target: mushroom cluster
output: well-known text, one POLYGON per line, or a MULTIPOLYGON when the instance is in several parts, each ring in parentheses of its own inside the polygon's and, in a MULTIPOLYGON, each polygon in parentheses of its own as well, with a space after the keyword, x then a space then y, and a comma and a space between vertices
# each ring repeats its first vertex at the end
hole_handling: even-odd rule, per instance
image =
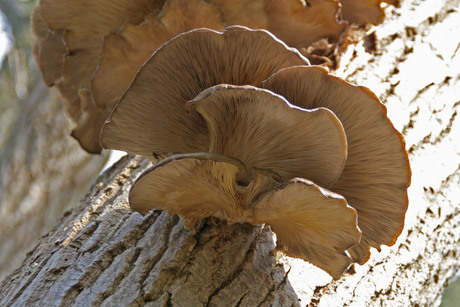
POLYGON ((117 101, 132 81, 138 69, 150 56, 156 50, 170 39, 184 32, 197 28, 206 28, 221 30, 230 25, 241 25, 257 29, 267 29, 290 46, 298 48, 307 46, 311 43, 322 38, 338 39, 346 29, 347 22, 338 20, 340 3, 336 0, 250 0, 111 0, 41 0, 39 5, 32 14, 32 27, 37 38, 34 53, 46 84, 59 90, 64 99, 67 112, 76 125, 72 134, 86 151, 93 153, 100 153, 101 149, 98 138, 101 127, 117 101))
POLYGON ((410 169, 403 139, 386 116, 386 109, 369 89, 350 84, 329 74, 324 68, 310 65, 307 59, 265 30, 253 30, 239 26, 230 26, 223 32, 206 29, 196 29, 177 36, 159 48, 139 70, 102 128, 100 139, 102 147, 121 150, 147 157, 156 163, 158 157, 164 158, 144 173, 130 190, 130 204, 133 209, 145 213, 152 209, 164 209, 183 218, 187 227, 192 230, 198 222, 207 217, 216 217, 233 223, 269 224, 277 236, 277 247, 288 255, 304 259, 323 269, 335 278, 339 278, 352 262, 365 263, 370 255, 370 248, 378 248, 383 244, 392 245, 402 230, 408 202, 407 190, 410 180, 410 169))

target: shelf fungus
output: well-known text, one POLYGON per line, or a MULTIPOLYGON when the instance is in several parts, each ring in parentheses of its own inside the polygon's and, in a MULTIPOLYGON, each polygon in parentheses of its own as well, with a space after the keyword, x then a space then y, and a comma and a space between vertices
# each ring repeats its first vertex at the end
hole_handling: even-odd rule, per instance
POLYGON ((322 38, 338 39, 346 29, 347 22, 338 20, 340 6, 337 0, 291 0, 141 0, 137 1, 117 0, 84 0, 80 1, 64 0, 41 0, 39 5, 32 14, 32 27, 37 40, 34 53, 45 82, 49 86, 53 86, 61 92, 67 112, 76 125, 72 134, 86 151, 93 153, 100 153, 99 135, 101 127, 120 97, 131 83, 139 68, 161 46, 173 37, 196 28, 208 28, 222 31, 228 26, 237 24, 257 29, 268 29, 291 47, 306 47, 313 42, 322 38))
POLYGON ((307 260, 337 279, 352 262, 363 264, 370 256, 370 249, 393 244, 402 231, 408 203, 407 194, 411 174, 404 141, 386 116, 386 109, 368 88, 355 86, 328 74, 325 69, 312 65, 296 50, 289 47, 266 31, 233 26, 222 32, 206 29, 197 29, 175 37, 156 51, 142 67, 114 109, 101 131, 101 143, 103 147, 122 150, 145 156, 157 163, 156 156, 168 156, 145 172, 132 188, 129 198, 132 208, 143 213, 156 208, 180 215, 191 230, 202 218, 214 216, 234 223, 269 224, 276 234, 278 248, 289 255, 307 260))
POLYGON ((400 1, 398 0, 340 0, 342 7, 342 15, 344 19, 350 22, 361 26, 369 23, 373 24, 377 24, 381 22, 384 16, 383 8, 381 6, 382 3, 385 3, 393 5, 398 5, 400 1))
POLYGON ((133 209, 145 213, 152 208, 165 209, 171 214, 179 214, 191 229, 197 221, 210 216, 217 217, 233 223, 269 224, 277 237, 277 247, 288 255, 304 259, 323 269, 335 278, 339 278, 351 263, 351 259, 344 253, 347 249, 359 242, 360 232, 356 224, 356 211, 348 205, 343 197, 319 187, 309 180, 298 178, 280 182, 279 176, 269 171, 246 167, 241 161, 225 156, 209 153, 192 153, 172 156, 153 166, 136 182, 130 193, 130 201, 133 209))

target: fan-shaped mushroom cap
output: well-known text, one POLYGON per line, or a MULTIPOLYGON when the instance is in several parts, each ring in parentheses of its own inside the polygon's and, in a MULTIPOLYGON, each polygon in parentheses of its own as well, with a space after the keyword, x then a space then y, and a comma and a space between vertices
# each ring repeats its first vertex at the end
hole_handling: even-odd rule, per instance
POLYGON ((143 0, 139 1, 129 0, 100 0, 96 1, 46 0, 40 0, 40 6, 35 9, 31 18, 33 30, 38 39, 34 51, 38 65, 43 75, 45 83, 49 86, 55 85, 60 91, 65 100, 66 111, 78 125, 73 133, 84 149, 92 153, 100 153, 100 148, 98 137, 103 120, 108 116, 107 112, 102 115, 97 107, 92 108, 80 109, 81 105, 87 105, 87 102, 80 102, 78 95, 80 89, 88 89, 90 80, 94 73, 98 64, 104 35, 117 31, 126 21, 135 24, 142 21, 144 15, 160 8, 165 0, 143 0), (98 123, 89 120, 98 118, 98 123), (85 134, 85 138, 78 137, 85 134))
POLYGON ((305 47, 311 42, 324 36, 337 38, 344 29, 344 24, 337 21, 336 17, 338 9, 337 0, 312 0, 307 8, 301 0, 143 0, 98 0, 94 1, 50 0, 41 0, 39 8, 33 13, 33 19, 39 20, 34 27, 38 40, 35 48, 38 65, 42 71, 46 83, 50 86, 60 84, 61 93, 66 100, 67 113, 78 124, 73 134, 84 148, 93 153, 100 153, 99 132, 104 122, 96 118, 104 119, 108 117, 117 101, 132 81, 135 74, 139 68, 159 46, 180 33, 197 28, 210 28, 222 31, 226 25, 239 24, 255 28, 269 29, 290 45, 298 47, 305 47), (87 105, 89 102, 79 102, 79 90, 89 91, 95 107, 91 109, 100 114, 86 114, 89 110, 78 110, 79 106, 87 105), (79 135, 85 135, 84 141, 79 135))
POLYGON ((201 0, 173 0, 165 3, 160 15, 154 14, 147 15, 141 24, 136 25, 127 23, 121 31, 110 35, 105 38, 99 68, 91 81, 91 89, 93 93, 95 102, 100 109, 106 109, 105 115, 108 116, 116 102, 128 87, 139 69, 155 50, 172 38, 184 32, 197 28, 207 28, 223 30, 225 25, 220 18, 220 12, 215 6, 206 4, 201 0))
POLYGON ((263 87, 282 95, 292 103, 303 108, 312 108, 325 107, 333 111, 342 123, 347 137, 348 149, 348 157, 342 175, 330 190, 344 196, 352 207, 356 208, 358 213, 358 224, 363 234, 360 244, 349 250, 353 260, 362 264, 370 257, 369 247, 379 248, 381 244, 393 245, 402 230, 408 202, 407 193, 411 174, 404 141, 386 116, 386 110, 375 95, 366 88, 353 86, 338 78, 330 76, 325 69, 312 66, 302 66, 283 69, 264 82, 263 87))
POLYGON ((34 47, 33 52, 39 68, 43 73, 43 81, 49 86, 51 86, 62 76, 63 68, 64 55, 67 51, 63 37, 64 31, 54 31, 50 30, 41 15, 41 7, 36 7, 31 14, 31 27, 34 33, 37 38, 37 42, 34 47))
POLYGON ((309 0, 306 4, 299 0, 265 0, 267 8, 269 23, 268 30, 274 34, 289 45, 297 48, 304 47, 322 38, 332 38, 337 40, 347 27, 347 22, 342 21, 338 22, 338 16, 340 4, 338 0, 309 0))
POLYGON ((347 205, 347 201, 341 196, 320 187, 307 180, 296 178, 259 195, 250 205, 254 212, 249 217, 249 222, 254 224, 263 223, 269 224, 277 236, 277 247, 291 256, 308 260, 326 271, 337 280, 348 267, 352 261, 344 253, 347 249, 359 243, 360 232, 356 225, 356 211, 347 205))
POLYGON ((205 0, 206 2, 216 4, 222 13, 222 20, 228 25, 242 25, 254 29, 268 29, 268 19, 266 5, 266 0, 205 0))
POLYGON ((126 0, 101 0, 97 1, 89 0, 82 0, 78 1, 68 0, 60 0, 58 5, 56 0, 40 0, 40 10, 43 19, 51 30, 56 31, 65 31, 64 39, 68 48, 68 53, 63 55, 65 59, 63 70, 63 75, 66 81, 70 83, 76 89, 87 87, 90 79, 93 74, 99 59, 100 49, 102 45, 102 37, 111 32, 117 31, 125 22, 136 23, 142 21, 145 14, 161 7, 163 1, 141 0, 142 1, 126 0))
POLYGON ((342 253, 348 248, 359 242, 360 233, 356 226, 356 211, 349 207, 343 198, 318 187, 309 181, 298 179, 279 185, 276 174, 247 169, 240 161, 224 156, 207 153, 197 153, 172 156, 156 164, 137 180, 130 192, 130 204, 133 209, 145 213, 152 209, 165 209, 171 214, 180 214, 187 226, 193 228, 196 222, 211 216, 223 218, 231 223, 240 222, 249 222, 253 224, 268 223, 278 235, 278 247, 289 255, 305 259, 325 270, 335 278, 339 277, 352 261, 342 253))
POLYGON ((342 7, 342 15, 344 19, 354 23, 358 25, 363 25, 369 23, 376 24, 380 23, 383 17, 383 11, 381 7, 381 3, 384 2, 390 4, 397 5, 399 2, 399 0, 340 0, 342 7))
POLYGON ((306 178, 326 188, 335 183, 342 172, 347 156, 346 138, 341 123, 331 111, 323 108, 307 110, 296 107, 292 105, 282 97, 266 90, 250 86, 217 85, 202 92, 193 100, 187 103, 187 109, 196 111, 205 119, 209 131, 210 145, 209 151, 239 159, 249 168, 267 169, 276 173, 286 180, 296 177, 306 178))
POLYGON ((250 29, 234 25, 222 33, 206 29, 198 29, 180 35, 158 49, 139 71, 134 80, 113 111, 109 120, 104 126, 101 133, 101 143, 104 147, 123 150, 149 157, 153 151, 176 152, 203 152, 209 150, 209 141, 206 125, 197 114, 187 114, 184 104, 205 89, 217 84, 225 83, 239 85, 260 85, 262 81, 281 68, 308 64, 308 60, 297 51, 289 48, 266 31, 250 29))
POLYGON ((144 214, 153 209, 165 209, 171 214, 179 214, 184 218, 188 226, 192 227, 198 221, 211 216, 227 219, 234 222, 245 222, 244 212, 246 204, 262 190, 266 190, 279 184, 276 175, 270 176, 246 168, 242 162, 226 156, 209 153, 192 153, 175 155, 161 161, 153 166, 140 177, 130 191, 130 202, 131 208, 144 214))

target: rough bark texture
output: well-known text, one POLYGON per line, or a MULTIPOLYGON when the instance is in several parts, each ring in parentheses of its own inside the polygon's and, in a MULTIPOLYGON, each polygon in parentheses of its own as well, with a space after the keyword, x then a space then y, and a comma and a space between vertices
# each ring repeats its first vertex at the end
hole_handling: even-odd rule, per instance
POLYGON ((377 40, 375 54, 365 53, 372 38, 347 50, 336 73, 350 81, 371 88, 387 105, 390 117, 398 129, 405 135, 413 172, 412 185, 409 192, 410 205, 403 233, 393 247, 384 247, 380 253, 375 252, 368 263, 362 266, 356 265, 338 281, 332 281, 327 274, 305 262, 271 253, 276 243, 268 227, 242 225, 228 226, 209 221, 195 234, 185 230, 180 219, 160 211, 154 211, 145 216, 129 211, 126 194, 134 180, 148 165, 147 161, 133 157, 126 157, 100 177, 80 205, 64 214, 53 230, 39 240, 22 265, 0 284, 0 306, 40 305, 55 306, 71 305, 82 306, 100 305, 195 306, 304 306, 310 304, 314 306, 431 306, 439 304, 444 287, 459 268, 460 238, 459 190, 460 176, 460 127, 457 115, 460 102, 460 42, 457 25, 460 18, 458 1, 431 1, 405 0, 398 9, 388 9, 386 22, 373 30, 377 40))
POLYGON ((286 281, 286 274, 283 267, 275 265, 275 257, 270 251, 275 247, 270 230, 263 226, 236 225, 229 227, 222 225, 204 226, 197 235, 184 229, 182 222, 177 216, 169 217, 166 212, 155 211, 145 216, 130 211, 127 202, 127 192, 133 181, 150 163, 138 158, 130 160, 127 156, 111 169, 102 175, 82 203, 76 208, 66 213, 51 232, 40 240, 24 264, 3 283, 1 305, 20 305, 39 304, 66 305, 70 303, 81 306, 102 305, 107 306, 150 303, 162 305, 168 303, 191 306, 232 304, 255 305, 265 302, 267 306, 276 299, 282 305, 295 300, 295 294, 286 281))

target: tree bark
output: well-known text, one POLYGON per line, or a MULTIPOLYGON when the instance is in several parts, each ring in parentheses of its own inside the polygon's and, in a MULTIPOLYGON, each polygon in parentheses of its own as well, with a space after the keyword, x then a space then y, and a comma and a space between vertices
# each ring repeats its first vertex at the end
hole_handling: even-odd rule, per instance
POLYGON ((35 241, 42 235, 48 232, 62 213, 81 200, 107 160, 107 152, 100 156, 90 155, 83 151, 75 140, 70 137, 71 123, 64 114, 58 94, 44 85, 35 66, 31 52, 31 35, 28 23, 28 12, 33 4, 14 1, 2 0, 0 7, 7 15, 15 40, 15 45, 8 55, 8 60, 0 73, 0 229, 0 280, 18 266, 24 259, 26 252, 32 248, 35 241))
POLYGON ((53 229, 38 241, 21 266, 0 284, 0 306, 40 305, 55 306, 72 305, 81 306, 102 305, 177 306, 382 306, 434 306, 439 304, 443 290, 459 268, 460 238, 459 190, 460 176, 460 124, 457 116, 460 103, 460 72, 460 38, 455 28, 460 17, 458 0, 433 1, 405 0, 399 8, 387 8, 387 17, 383 24, 370 29, 366 40, 346 50, 335 73, 351 82, 369 87, 388 107, 389 117, 405 136, 413 173, 412 185, 409 191, 409 207, 403 232, 393 247, 383 247, 381 252, 374 251, 367 264, 354 266, 339 281, 334 281, 323 271, 303 261, 274 253, 275 239, 267 226, 234 225, 228 226, 215 221, 206 221, 197 233, 188 232, 179 218, 160 211, 153 211, 144 216, 130 210, 127 199, 129 188, 150 162, 137 157, 127 156, 99 177, 85 198, 78 206, 64 214, 53 229), (374 35, 377 39, 374 55, 365 51, 374 35))
POLYGON ((23 103, 16 122, 8 133, 9 138, 5 145, 0 151, 0 172, 1 176, 0 185, 0 278, 10 272, 22 262, 27 251, 31 249, 35 241, 42 235, 49 231, 62 213, 79 202, 99 173, 107 158, 107 152, 102 156, 93 156, 88 154, 81 149, 76 141, 69 136, 71 128, 70 122, 64 115, 60 100, 56 93, 46 88, 41 79, 37 79, 31 90, 30 94, 23 103))

